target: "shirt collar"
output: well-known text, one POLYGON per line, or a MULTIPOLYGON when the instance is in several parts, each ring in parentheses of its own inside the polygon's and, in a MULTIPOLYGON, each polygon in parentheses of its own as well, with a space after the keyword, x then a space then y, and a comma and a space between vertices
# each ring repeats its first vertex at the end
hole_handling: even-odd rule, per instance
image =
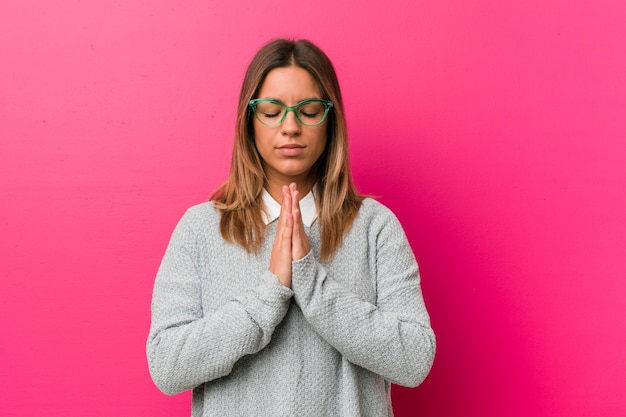
MULTIPOLYGON (((312 190, 303 198, 299 202, 302 219, 305 226, 310 227, 317 218, 317 210, 315 201, 314 190, 312 190)), ((278 218, 280 214, 281 206, 269 193, 264 187, 262 194, 262 198, 265 208, 263 215, 264 221, 266 225, 272 222, 278 218)))

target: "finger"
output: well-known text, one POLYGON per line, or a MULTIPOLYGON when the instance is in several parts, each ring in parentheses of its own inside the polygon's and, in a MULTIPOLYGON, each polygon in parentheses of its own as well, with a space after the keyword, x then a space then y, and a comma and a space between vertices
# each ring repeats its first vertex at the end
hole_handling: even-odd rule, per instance
POLYGON ((285 191, 284 186, 282 190, 283 194, 283 202, 281 203, 278 221, 277 226, 277 231, 275 237, 275 244, 282 238, 284 230, 286 223, 286 213, 288 213, 285 208, 284 201, 285 195, 285 191))
POLYGON ((270 257, 269 270, 276 275, 282 284, 291 288, 292 240, 293 230, 293 215, 291 212, 291 194, 289 188, 285 186, 282 188, 283 196, 283 200, 281 204, 281 209, 275 238, 270 257))
MULTIPOLYGON (((292 260, 298 260, 302 258, 308 254, 310 250, 310 244, 303 225, 301 219, 296 220, 294 219, 295 224, 293 228, 292 247, 292 260)), ((301 216, 298 211, 296 216, 301 216)))
POLYGON ((284 186, 282 188, 283 195, 283 199, 281 207, 281 212, 283 209, 285 213, 292 213, 293 202, 291 194, 292 194, 291 191, 290 187, 284 186))
POLYGON ((299 211, 300 208, 299 203, 299 192, 295 183, 291 183, 293 184, 290 184, 291 199, 292 213, 293 213, 297 210, 299 211))
POLYGON ((283 201, 281 207, 280 221, 279 223, 280 227, 277 231, 277 237, 280 236, 281 242, 286 247, 282 249, 286 252, 291 250, 291 242, 293 230, 293 215, 291 207, 291 197, 289 188, 284 185, 282 189, 283 193, 283 201))
POLYGON ((290 189, 291 187, 292 203, 293 207, 292 211, 293 215, 292 256, 293 260, 298 260, 304 257, 310 250, 310 246, 308 238, 306 234, 299 204, 299 192, 294 184, 291 184, 290 189))
POLYGON ((279 280, 284 286, 291 287, 292 244, 293 224, 293 217, 291 213, 286 213, 282 215, 280 222, 281 226, 277 231, 275 240, 272 248, 269 265, 269 269, 273 274, 277 276, 279 280))

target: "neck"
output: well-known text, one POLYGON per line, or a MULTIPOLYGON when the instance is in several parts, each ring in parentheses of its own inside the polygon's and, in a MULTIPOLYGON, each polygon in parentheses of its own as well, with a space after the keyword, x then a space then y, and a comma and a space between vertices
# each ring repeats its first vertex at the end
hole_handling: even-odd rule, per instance
POLYGON ((268 192, 277 202, 282 203, 283 197, 282 190, 282 186, 289 186, 292 181, 296 183, 299 194, 299 199, 303 198, 311 191, 311 187, 307 181, 299 181, 293 180, 291 181, 266 181, 265 187, 268 192))

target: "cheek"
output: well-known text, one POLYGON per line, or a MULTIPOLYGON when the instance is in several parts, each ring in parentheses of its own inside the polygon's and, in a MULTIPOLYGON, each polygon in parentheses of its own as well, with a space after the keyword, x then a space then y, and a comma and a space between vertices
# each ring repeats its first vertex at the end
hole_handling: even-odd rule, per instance
POLYGON ((323 138, 320 142, 319 148, 319 152, 320 156, 323 154, 327 146, 327 142, 326 138, 323 138))
POLYGON ((255 125, 253 131, 254 137, 253 142, 258 153, 262 153, 264 149, 267 145, 268 141, 266 134, 262 129, 258 129, 255 125))
POLYGON ((327 135, 325 131, 325 129, 319 136, 316 140, 318 157, 319 158, 324 151, 328 144, 327 135))

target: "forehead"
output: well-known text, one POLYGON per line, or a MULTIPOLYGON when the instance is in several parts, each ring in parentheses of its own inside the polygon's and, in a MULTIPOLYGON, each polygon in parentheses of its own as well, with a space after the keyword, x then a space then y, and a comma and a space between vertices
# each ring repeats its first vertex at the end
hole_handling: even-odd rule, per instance
POLYGON ((278 99, 288 104, 294 104, 302 100, 309 98, 321 98, 321 90, 310 73, 301 67, 293 66, 272 69, 266 76, 259 91, 258 97, 265 97, 278 99))

